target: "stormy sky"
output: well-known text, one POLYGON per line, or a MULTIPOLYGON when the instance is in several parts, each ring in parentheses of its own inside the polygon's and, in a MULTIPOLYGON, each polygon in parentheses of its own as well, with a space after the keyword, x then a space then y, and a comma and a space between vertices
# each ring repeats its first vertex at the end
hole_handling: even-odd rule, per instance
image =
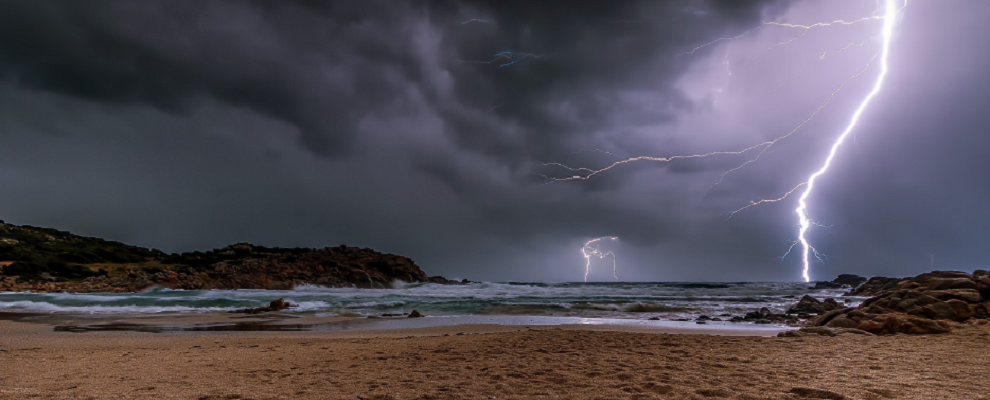
MULTIPOLYGON (((778 198, 820 167, 830 146, 878 77, 881 20, 806 30, 761 24, 766 21, 802 24, 869 17, 878 5, 867 0, 529 1, 462 0, 262 1, 208 0, 97 1, 0 0, 0 218, 10 223, 52 227, 172 252, 208 249, 239 242, 288 247, 360 246, 410 256, 431 275, 502 281, 579 281, 584 275, 581 244, 594 237, 619 236, 601 249, 617 254, 618 275, 622 280, 793 281, 801 277, 797 254, 780 259, 796 236, 795 198, 749 209, 726 220, 727 213, 760 198, 778 198), (718 179, 756 153, 663 163, 630 163, 582 181, 548 183, 547 178, 574 174, 549 162, 596 169, 630 156, 666 156, 741 149, 785 134, 815 112, 843 82, 860 71, 798 132, 770 148, 759 161, 718 179)), ((981 0, 914 0, 897 17, 887 81, 809 200, 811 217, 827 228, 815 228, 810 239, 828 259, 812 266, 812 279, 830 279, 839 273, 903 276, 934 269, 970 270, 990 267, 986 247, 990 240, 990 53, 985 25, 990 6, 981 0)), ((611 260, 593 259, 591 280, 611 279, 611 260)))

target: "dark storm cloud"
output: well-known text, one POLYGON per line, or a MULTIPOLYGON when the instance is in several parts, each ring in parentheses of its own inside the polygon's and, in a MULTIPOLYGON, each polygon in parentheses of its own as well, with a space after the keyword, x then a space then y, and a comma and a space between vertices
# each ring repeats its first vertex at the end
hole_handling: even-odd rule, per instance
POLYGON ((395 96, 402 80, 416 80, 418 72, 409 57, 415 50, 409 40, 409 20, 424 16, 422 8, 396 2, 363 2, 111 1, 65 2, 8 1, 0 5, 0 68, 7 77, 28 86, 100 102, 122 104, 147 104, 170 112, 187 113, 202 98, 215 99, 294 124, 302 133, 303 143, 319 154, 338 154, 344 151, 360 119, 377 111, 395 96))
POLYGON ((479 136, 473 128, 475 121, 456 109, 441 109, 450 124, 448 132, 465 148, 506 157, 530 157, 534 154, 554 159, 576 148, 587 148, 588 135, 613 133, 616 126, 630 127, 653 124, 672 118, 673 114, 692 105, 671 86, 689 64, 689 60, 675 56, 713 38, 751 24, 763 17, 770 1, 724 2, 704 2, 582 1, 562 3, 546 2, 507 1, 477 4, 469 9, 491 22, 458 27, 444 38, 458 61, 491 61, 498 52, 512 52, 513 58, 500 59, 492 64, 456 62, 447 66, 457 78, 457 107, 490 108, 503 120, 519 123, 519 131, 501 133, 505 138, 491 139, 497 132, 479 136), (657 101, 644 104, 622 97, 630 92, 651 92, 657 101), (694 14, 691 10, 705 10, 705 15, 694 14))
MULTIPOLYGON (((467 4, 493 22, 477 27, 458 24, 460 6, 454 3, 388 2, 300 2, 168 1, 131 2, 110 0, 91 2, 59 1, 51 2, 9 1, 0 6, 0 47, 4 61, 0 66, 3 75, 29 86, 101 102, 130 104, 146 103, 170 112, 187 112, 199 98, 212 98, 290 122, 303 133, 303 142, 318 154, 342 153, 362 118, 374 118, 402 93, 404 85, 417 85, 431 98, 429 85, 422 84, 436 71, 424 70, 413 30, 426 21, 445 33, 442 63, 455 76, 457 97, 437 106, 448 124, 448 132, 468 149, 524 158, 528 146, 545 153, 559 151, 558 135, 583 135, 606 127, 624 104, 611 97, 616 89, 639 87, 646 68, 657 68, 650 60, 664 60, 661 70, 648 73, 662 78, 653 84, 669 96, 672 108, 689 106, 668 87, 685 63, 673 60, 672 53, 758 17, 763 2, 725 2, 689 4, 711 12, 704 25, 683 15, 688 5, 634 1, 616 2, 500 2, 467 4), (540 59, 525 60, 528 68, 501 69, 496 66, 460 63, 456 59, 486 60, 505 50, 540 54, 540 59), (501 120, 518 121, 525 137, 513 141, 500 129, 485 130, 485 116, 462 108, 494 109, 501 120), (618 21, 644 14, 657 19, 633 30, 618 21), (566 117, 547 105, 569 107, 566 117)), ((651 119, 669 118, 669 109, 653 113, 651 119)))
MULTIPOLYGON (((678 55, 722 36, 735 36, 767 20, 817 15, 835 2, 725 1, 0 1, 0 218, 23 224, 46 225, 172 251, 216 247, 243 240, 282 246, 322 246, 349 243, 412 256, 431 273, 482 279, 576 279, 580 244, 592 237, 619 235, 620 267, 629 279, 796 279, 792 266, 773 262, 794 238, 791 202, 748 211, 724 222, 726 211, 788 190, 820 161, 819 150, 845 120, 869 75, 858 81, 800 137, 776 147, 760 163, 732 175, 710 191, 719 174, 748 158, 630 164, 590 181, 545 184, 537 174, 568 173, 539 165, 542 160, 601 166, 630 155, 671 155, 747 146, 793 128, 840 80, 862 67, 862 54, 850 55, 848 64, 819 63, 820 38, 810 33, 810 60, 783 72, 813 83, 778 99, 763 95, 779 86, 783 66, 774 53, 754 61, 748 58, 785 36, 750 36, 731 51, 715 45, 690 56, 678 55)), ((970 170, 966 182, 986 182, 985 163, 962 165, 986 145, 959 134, 959 146, 939 146, 937 141, 870 142, 881 134, 862 134, 860 150, 874 155, 866 167, 853 161, 836 168, 836 176, 854 176, 843 184, 823 181, 814 217, 837 225, 827 232, 815 232, 819 246, 835 257, 816 278, 869 265, 870 273, 897 274, 898 267, 931 254, 961 253, 953 260, 960 268, 976 264, 970 242, 983 237, 953 226, 987 220, 987 214, 920 212, 939 208, 937 195, 911 196, 910 190, 949 190, 984 200, 987 186, 942 178, 950 171, 970 170), (927 166, 935 173, 918 183, 918 163, 909 154, 928 150, 958 162, 927 166), (938 241, 891 228, 909 214, 921 231, 938 232, 938 241)), ((978 132, 987 122, 964 107, 941 111, 929 126, 908 119, 882 99, 864 120, 864 132, 906 131, 905 137, 922 136, 921 127, 939 126, 947 132, 978 132), (870 125, 869 116, 903 121, 889 126, 870 125)), ((887 90, 914 105, 912 118, 926 118, 908 83, 929 79, 925 57, 898 61, 897 69, 920 74, 892 78, 887 90)), ((978 102, 984 80, 963 96, 942 96, 940 103, 978 102)), ((825 48, 874 35, 867 25, 825 48)), ((832 17, 857 15, 862 4, 846 1, 832 17)), ((957 67, 956 80, 942 84, 959 86, 975 72, 957 67)), ((985 53, 962 52, 972 65, 986 65, 985 53)), ((911 43, 925 43, 924 23, 911 43)))

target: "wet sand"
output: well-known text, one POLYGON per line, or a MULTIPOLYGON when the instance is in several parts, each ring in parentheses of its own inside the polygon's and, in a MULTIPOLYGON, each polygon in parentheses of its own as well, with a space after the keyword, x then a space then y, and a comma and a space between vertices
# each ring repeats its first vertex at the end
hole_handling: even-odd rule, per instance
POLYGON ((154 333, 119 331, 55 332, 50 324, 7 321, 0 321, 0 398, 95 398, 267 399, 271 398, 392 399, 803 399, 990 399, 990 325, 967 327, 946 335, 873 337, 857 336, 787 338, 668 334, 662 328, 587 326, 448 325, 416 329, 279 332, 214 332, 154 333))
POLYGON ((783 326, 709 321, 703 324, 690 321, 668 321, 656 320, 504 315, 472 316, 429 316, 421 318, 393 317, 356 317, 320 316, 278 313, 269 313, 253 315, 224 313, 168 314, 138 314, 8 313, 0 312, 0 319, 51 325, 55 331, 75 332, 116 331, 128 331, 158 333, 219 332, 243 332, 247 331, 290 332, 403 331, 473 325, 529 327, 550 326, 583 326, 592 329, 616 330, 632 332, 702 334, 738 336, 774 336, 778 333, 796 328, 783 326))

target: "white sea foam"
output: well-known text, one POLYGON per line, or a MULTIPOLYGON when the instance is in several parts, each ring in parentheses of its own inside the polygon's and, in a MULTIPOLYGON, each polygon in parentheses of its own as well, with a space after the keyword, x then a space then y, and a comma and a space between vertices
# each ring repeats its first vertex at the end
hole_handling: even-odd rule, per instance
POLYGON ((14 301, 12 302, 0 302, 0 310, 11 311, 38 312, 64 312, 94 314, 111 314, 120 313, 124 314, 141 313, 188 312, 229 311, 234 308, 215 307, 204 307, 200 308, 177 306, 137 306, 133 305, 111 306, 63 306, 45 302, 25 301, 14 301))
POLYGON ((282 298, 300 306, 287 311, 296 313, 367 315, 408 312, 414 309, 430 315, 521 314, 635 318, 654 316, 669 318, 676 315, 739 313, 765 307, 781 312, 803 295, 809 293, 819 298, 841 295, 841 290, 810 290, 806 284, 794 283, 548 283, 504 283, 479 282, 463 285, 444 285, 428 283, 397 283, 393 289, 326 288, 304 284, 291 290, 174 290, 158 288, 139 293, 0 293, 0 310, 30 312, 137 313, 220 311, 266 306, 273 299, 282 298))

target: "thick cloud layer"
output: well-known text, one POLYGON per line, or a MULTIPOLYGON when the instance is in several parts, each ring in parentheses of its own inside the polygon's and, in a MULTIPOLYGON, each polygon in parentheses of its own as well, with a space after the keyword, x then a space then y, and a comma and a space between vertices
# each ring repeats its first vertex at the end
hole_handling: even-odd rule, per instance
MULTIPOLYGON (((726 221, 726 213, 755 199, 781 196, 820 165, 827 148, 876 77, 876 64, 848 83, 799 133, 773 147, 760 161, 720 179, 722 173, 749 159, 744 156, 624 165, 588 181, 547 183, 540 175, 565 176, 573 173, 541 162, 598 168, 628 156, 685 154, 740 148, 780 136, 809 116, 843 81, 865 68, 878 48, 879 21, 807 31, 761 25, 761 21, 811 22, 871 15, 873 2, 693 1, 540 2, 512 1, 422 2, 412 1, 301 1, 7 1, 0 4, 0 181, 0 218, 16 223, 51 226, 172 251, 210 248, 240 241, 285 246, 359 245, 412 256, 431 273, 488 280, 578 280, 584 273, 580 245, 592 237, 616 235, 620 277, 629 280, 792 280, 798 277, 797 258, 778 260, 794 237, 794 199, 748 210, 726 221), (696 46, 747 33, 697 50, 696 46)), ((815 244, 832 259, 815 267, 814 278, 843 273, 906 275, 934 267, 964 269, 987 267, 980 249, 990 215, 982 206, 990 193, 985 112, 990 84, 980 69, 990 56, 978 43, 981 15, 921 1, 906 8, 898 22, 889 81, 812 200, 812 217, 833 227, 814 231, 815 244)))

